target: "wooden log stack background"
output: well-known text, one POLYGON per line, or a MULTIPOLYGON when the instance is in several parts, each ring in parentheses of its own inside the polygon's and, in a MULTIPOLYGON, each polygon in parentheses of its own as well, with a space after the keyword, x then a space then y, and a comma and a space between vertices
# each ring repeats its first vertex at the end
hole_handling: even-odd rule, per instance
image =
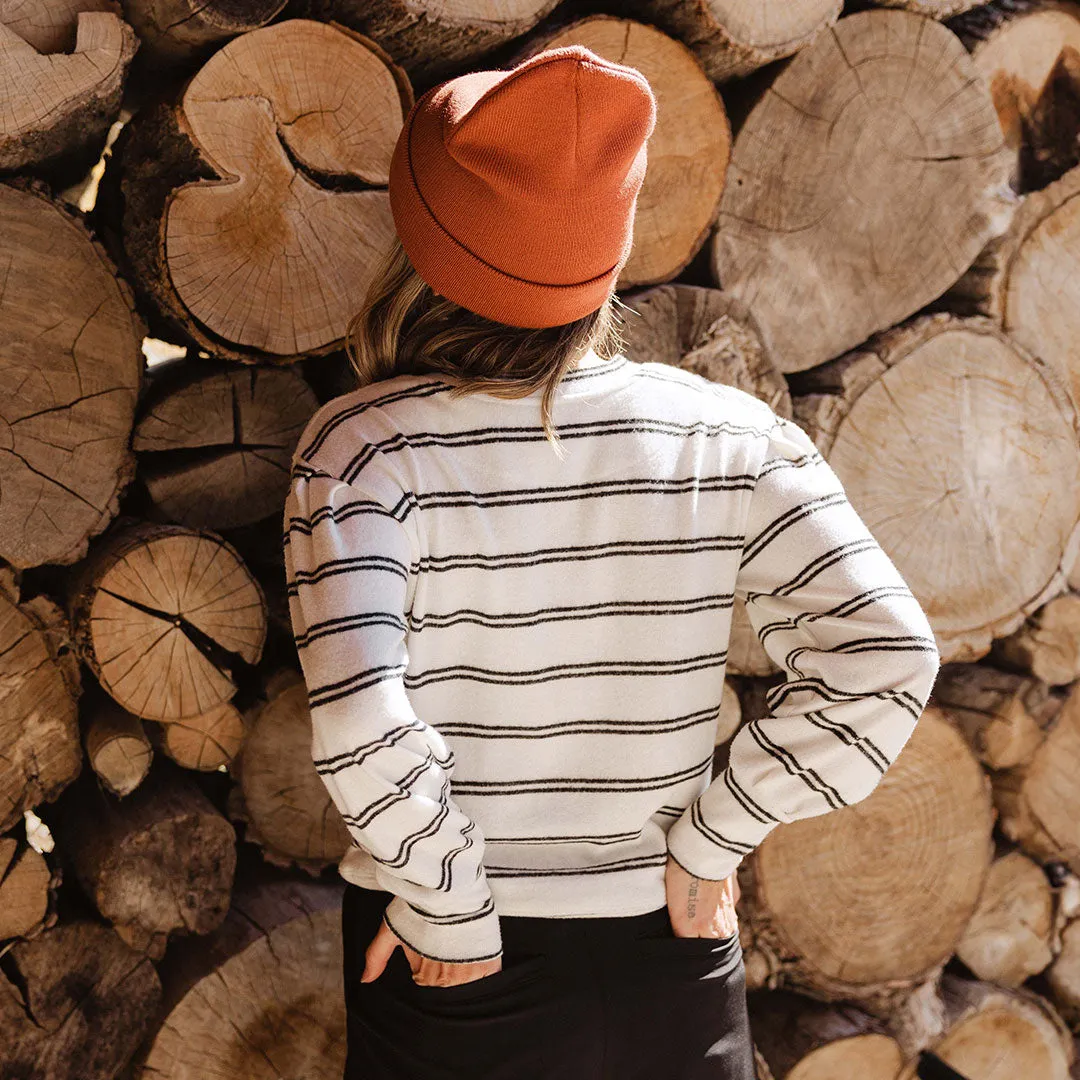
MULTIPOLYGON (((390 155, 407 109, 431 85, 472 68, 509 66, 543 48, 577 42, 646 73, 660 103, 631 257, 619 282, 630 357, 670 363, 757 395, 809 432, 930 616, 945 662, 930 704, 895 766, 863 804, 776 829, 740 869, 740 919, 761 1080, 1061 1079, 1080 1077, 1080 238, 1080 4, 1071 0, 639 0, 606 4, 585 0, 0 0, 0 1077, 32 1080, 338 1078, 344 1056, 337 865, 349 837, 310 763, 307 702, 288 619, 279 518, 295 441, 319 404, 353 387, 342 335, 393 232, 386 191, 390 155)), ((738 609, 717 736, 717 769, 739 724, 764 713, 780 676, 738 609)))

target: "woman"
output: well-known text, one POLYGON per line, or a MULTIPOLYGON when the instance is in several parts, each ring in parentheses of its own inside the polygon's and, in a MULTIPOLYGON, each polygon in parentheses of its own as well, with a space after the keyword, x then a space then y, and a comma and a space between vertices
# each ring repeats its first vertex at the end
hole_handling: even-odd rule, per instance
POLYGON ((360 388, 324 404, 306 428, 294 457, 284 536, 291 616, 310 700, 315 764, 355 841, 341 863, 349 1078, 753 1080, 743 961, 734 911, 736 866, 777 825, 841 808, 867 796, 904 746, 928 698, 940 658, 926 616, 804 432, 750 395, 662 364, 637 362, 621 353, 615 281, 627 258, 657 104, 642 74, 577 46, 547 50, 511 69, 471 73, 433 87, 410 110, 392 160, 389 197, 399 240, 349 331, 360 388), (734 595, 787 679, 770 693, 770 716, 744 726, 731 742, 728 766, 710 777, 734 595))

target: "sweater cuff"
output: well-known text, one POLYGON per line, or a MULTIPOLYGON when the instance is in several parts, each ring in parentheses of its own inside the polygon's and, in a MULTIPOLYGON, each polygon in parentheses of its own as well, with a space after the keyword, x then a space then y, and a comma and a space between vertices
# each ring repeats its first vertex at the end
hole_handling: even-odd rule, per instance
POLYGON ((393 932, 414 951, 431 959, 452 963, 473 963, 494 958, 502 954, 501 928, 493 899, 489 896, 485 904, 477 911, 458 914, 438 915, 416 907, 396 894, 387 905, 383 919, 393 932))
POLYGON ((724 880, 734 872, 745 856, 751 853, 779 821, 762 821, 748 814, 744 806, 734 800, 724 785, 722 774, 712 781, 709 788, 691 803, 667 831, 667 849, 674 861, 693 876, 705 880, 724 880))

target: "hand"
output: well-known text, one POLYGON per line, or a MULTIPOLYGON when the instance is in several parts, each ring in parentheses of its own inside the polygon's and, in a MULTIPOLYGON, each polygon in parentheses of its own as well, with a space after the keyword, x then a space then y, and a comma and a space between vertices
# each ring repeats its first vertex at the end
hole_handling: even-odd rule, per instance
POLYGON ((365 952, 365 967, 360 982, 373 981, 382 973, 395 948, 400 946, 409 962, 414 981, 419 985, 430 986, 448 986, 473 981, 502 970, 502 957, 470 963, 455 963, 433 959, 423 956, 404 943, 389 927, 385 922, 381 920, 379 930, 365 952))
POLYGON ((669 854, 665 872, 665 881, 669 916, 676 937, 726 937, 738 931, 736 904, 741 895, 735 871, 723 880, 696 878, 686 871, 669 854))

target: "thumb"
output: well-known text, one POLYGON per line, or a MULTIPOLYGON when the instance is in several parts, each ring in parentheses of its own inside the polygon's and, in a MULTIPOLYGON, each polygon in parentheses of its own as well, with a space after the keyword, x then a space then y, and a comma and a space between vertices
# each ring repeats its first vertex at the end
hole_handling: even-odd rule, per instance
POLYGON ((378 931, 365 952, 365 966, 360 982, 367 982, 373 981, 381 975, 394 949, 398 946, 399 942, 397 938, 385 923, 381 922, 378 931))

